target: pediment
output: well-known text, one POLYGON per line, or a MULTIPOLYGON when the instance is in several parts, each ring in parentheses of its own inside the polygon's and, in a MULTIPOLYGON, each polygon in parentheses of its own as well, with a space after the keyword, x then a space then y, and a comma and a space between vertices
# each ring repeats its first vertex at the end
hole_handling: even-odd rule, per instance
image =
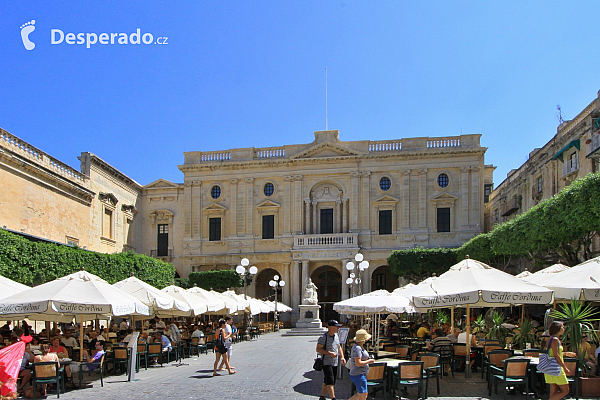
POLYGON ((216 211, 223 212, 227 210, 227 208, 226 207, 216 203, 214 203, 208 206, 203 209, 205 212, 216 211))
POLYGON ((453 202, 459 199, 458 198, 458 197, 453 195, 449 193, 442 193, 436 196, 435 196, 430 199, 431 202, 453 202))
POLYGON ((107 193, 103 192, 99 192, 98 196, 100 201, 107 204, 114 206, 118 203, 118 199, 117 198, 114 194, 109 192, 107 193))
POLYGON ((279 208, 280 206, 280 205, 274 202, 269 200, 266 200, 261 203, 257 205, 258 210, 259 209, 264 208, 279 208))
POLYGON ((385 195, 380 198, 373 201, 374 204, 394 204, 400 201, 396 198, 389 195, 385 195))
POLYGON ((170 181, 161 178, 144 186, 144 188, 149 189, 156 189, 173 188, 177 188, 180 186, 179 185, 170 181))
POLYGON ((358 152, 332 142, 324 142, 317 145, 311 147, 298 154, 295 155, 290 159, 324 158, 331 157, 336 157, 357 156, 362 154, 358 152))

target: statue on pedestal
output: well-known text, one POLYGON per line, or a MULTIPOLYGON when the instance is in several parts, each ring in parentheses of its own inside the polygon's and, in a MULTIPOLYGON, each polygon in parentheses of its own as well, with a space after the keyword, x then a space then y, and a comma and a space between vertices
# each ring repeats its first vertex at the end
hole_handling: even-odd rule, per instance
POLYGON ((318 303, 317 286, 311 281, 310 277, 306 286, 302 300, 302 304, 305 305, 317 305, 318 303))

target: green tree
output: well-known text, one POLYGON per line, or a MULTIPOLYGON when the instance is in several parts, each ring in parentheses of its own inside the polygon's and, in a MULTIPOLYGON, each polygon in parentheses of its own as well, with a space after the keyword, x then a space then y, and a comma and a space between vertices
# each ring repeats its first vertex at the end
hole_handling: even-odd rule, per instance
POLYGON ((403 277, 413 281, 419 281, 435 274, 440 275, 448 270, 452 265, 456 264, 456 249, 439 248, 427 249, 420 247, 403 250, 394 250, 388 259, 388 264, 394 277, 403 277))

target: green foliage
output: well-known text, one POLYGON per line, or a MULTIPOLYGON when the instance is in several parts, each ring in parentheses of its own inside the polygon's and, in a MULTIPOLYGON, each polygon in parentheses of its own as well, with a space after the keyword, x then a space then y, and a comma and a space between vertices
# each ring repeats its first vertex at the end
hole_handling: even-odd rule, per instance
POLYGON ((518 349, 525 349, 527 343, 531 343, 533 347, 537 347, 535 345, 536 340, 535 335, 535 329, 530 319, 524 319, 518 328, 513 329, 515 334, 512 340, 512 344, 518 349))
POLYGON ((175 268, 170 264, 139 254, 131 252, 110 254, 98 253, 56 244, 43 242, 34 242, 20 236, 0 229, 0 275, 27 285, 38 285, 78 271, 83 267, 89 272, 99 276, 112 284, 128 277, 133 273, 136 277, 158 288, 164 287, 172 283, 175 273, 175 268))
POLYGON ((388 260, 388 264, 390 267, 392 274, 396 277, 400 276, 415 281, 419 281, 435 274, 440 275, 448 270, 457 261, 455 249, 439 248, 426 249, 422 247, 419 247, 410 249, 393 251, 388 260))
POLYGON ((473 258, 495 266, 506 264, 511 257, 529 257, 539 263, 547 264, 559 262, 572 266, 591 258, 596 255, 591 249, 593 241, 598 233, 600 214, 600 173, 593 173, 575 181, 551 198, 547 199, 515 218, 502 224, 497 225, 488 233, 479 235, 466 243, 457 250, 458 259, 462 259, 468 254, 473 258))
POLYGON ((486 322, 484 317, 481 313, 471 324, 473 331, 474 334, 485 333, 486 327, 486 322))
POLYGON ((444 324, 449 323, 450 318, 448 314, 445 312, 441 310, 440 310, 436 312, 434 319, 434 320, 440 327, 444 324))
POLYGON ((494 310, 488 322, 489 327, 489 331, 486 336, 487 338, 494 339, 498 339, 503 347, 505 345, 507 336, 509 336, 509 330, 501 325, 505 322, 505 317, 503 313, 494 310))
POLYGON ((243 281, 237 273, 233 270, 212 270, 214 271, 191 272, 189 276, 189 285, 192 286, 195 284, 199 287, 208 290, 212 289, 217 290, 225 290, 228 288, 239 287, 243 287, 243 281))
POLYGON ((177 286, 186 289, 190 288, 194 285, 190 285, 189 278, 175 278, 174 282, 176 287, 177 286))
POLYGON ((561 320, 564 324, 565 330, 563 338, 568 338, 570 351, 577 353, 582 342, 582 335, 587 333, 589 341, 597 341, 598 337, 593 327, 593 323, 598 320, 596 317, 596 309, 589 304, 586 306, 584 301, 572 299, 569 303, 561 303, 558 309, 551 312, 550 316, 557 320, 561 320))

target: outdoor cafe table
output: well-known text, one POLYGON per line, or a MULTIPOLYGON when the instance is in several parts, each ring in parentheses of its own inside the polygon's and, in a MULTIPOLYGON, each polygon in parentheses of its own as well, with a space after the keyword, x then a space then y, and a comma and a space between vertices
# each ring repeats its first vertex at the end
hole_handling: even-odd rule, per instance
POLYGON ((393 352, 380 350, 374 353, 375 357, 375 359, 388 358, 394 357, 395 356, 399 354, 397 352, 393 352))

